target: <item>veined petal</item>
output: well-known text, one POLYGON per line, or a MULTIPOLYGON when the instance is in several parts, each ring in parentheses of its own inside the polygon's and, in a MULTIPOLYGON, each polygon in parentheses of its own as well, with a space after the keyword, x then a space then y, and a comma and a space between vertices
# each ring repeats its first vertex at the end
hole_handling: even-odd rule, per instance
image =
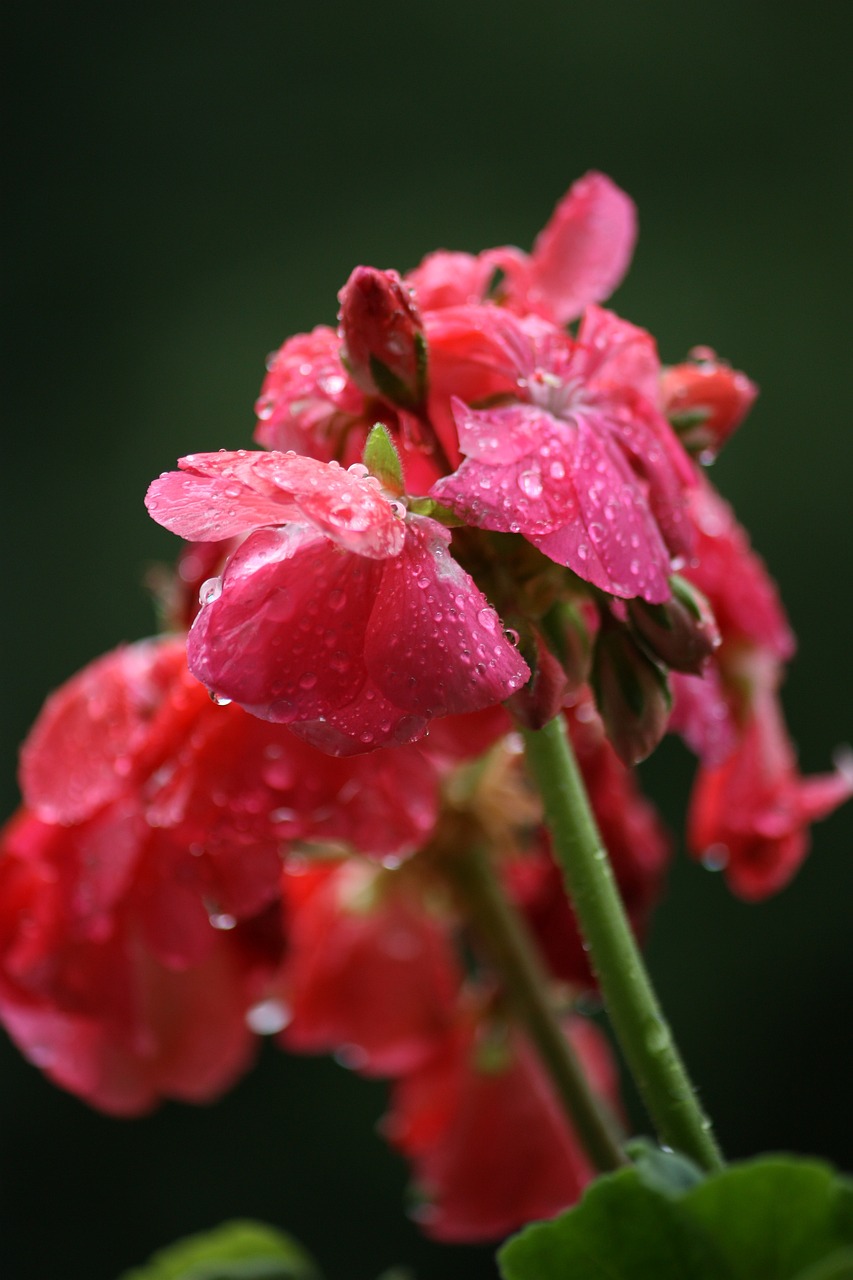
POLYGON ((590 172, 574 183, 565 197, 560 201, 546 226, 536 239, 530 261, 530 282, 528 299, 534 308, 544 307, 551 318, 562 324, 574 319, 591 303, 599 302, 608 297, 621 281, 630 262, 637 234, 636 208, 628 196, 602 173, 590 172))
POLYGON ((368 626, 365 653, 366 666, 378 688, 398 706, 416 715, 439 716, 476 710, 504 700, 529 678, 529 668, 513 645, 505 638, 499 618, 466 572, 452 559, 447 546, 449 535, 439 524, 426 518, 411 517, 402 555, 386 562, 379 594, 368 626))
POLYGON ((568 521, 554 532, 529 536, 529 540, 558 563, 565 564, 585 580, 614 595, 625 598, 640 596, 654 604, 669 598, 670 555, 649 509, 643 488, 622 453, 592 413, 578 414, 575 447, 568 481, 573 487, 581 520, 568 521))
POLYGON ((292 522, 309 523, 348 550, 378 559, 397 554, 405 536, 402 523, 377 483, 360 468, 349 470, 293 453, 238 451, 189 455, 179 461, 180 471, 166 473, 151 484, 145 503, 153 518, 170 530, 191 541, 215 541, 266 526, 278 526, 292 522))

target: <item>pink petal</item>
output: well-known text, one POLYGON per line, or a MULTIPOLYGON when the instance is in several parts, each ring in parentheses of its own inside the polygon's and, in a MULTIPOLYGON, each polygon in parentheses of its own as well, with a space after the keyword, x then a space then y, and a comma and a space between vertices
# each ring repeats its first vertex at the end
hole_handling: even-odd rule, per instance
POLYGON ((592 394, 601 401, 628 390, 633 398, 641 395, 651 406, 659 406, 659 385, 661 367, 654 338, 647 331, 624 320, 614 312, 592 305, 585 313, 578 334, 576 364, 592 394))
POLYGON ((262 718, 280 722, 314 719, 353 699, 365 678, 362 654, 365 630, 382 569, 374 560, 341 552, 334 544, 313 531, 297 527, 285 531, 264 529, 251 534, 230 561, 222 580, 222 593, 203 607, 188 637, 188 660, 192 673, 219 696, 231 699, 262 718))
POLYGON ((482 302, 493 271, 491 264, 483 256, 477 257, 467 253, 439 250, 426 256, 418 267, 407 273, 405 279, 415 290, 418 304, 422 311, 434 310, 463 305, 475 305, 482 302))
POLYGON ((379 689, 396 705, 416 715, 440 716, 476 710, 504 700, 529 678, 529 668, 504 635, 500 620, 466 572, 449 556, 447 531, 433 521, 414 516, 410 522, 402 555, 386 563, 379 595, 367 631, 365 657, 369 672, 379 689))
POLYGON ((553 532, 529 536, 531 541, 552 559, 571 568, 579 576, 613 595, 625 598, 640 596, 655 604, 669 598, 670 556, 647 505, 640 483, 622 454, 593 413, 578 415, 576 440, 570 475, 581 519, 569 522, 553 532))
POLYGON ((294 734, 325 753, 340 757, 346 757, 383 748, 408 745, 422 738, 429 726, 429 716, 418 715, 402 709, 382 693, 373 680, 368 679, 358 690, 352 700, 315 720, 291 723, 289 727, 294 734))
POLYGON ((152 518, 179 535, 193 541, 214 541, 262 527, 308 521, 346 549, 377 559, 396 554, 404 539, 403 527, 390 502, 383 496, 378 484, 359 466, 351 470, 292 453, 272 453, 241 451, 191 455, 179 461, 180 472, 166 473, 151 484, 145 501, 152 518))
POLYGON ((535 242, 531 258, 530 302, 561 324, 577 317, 588 304, 602 301, 617 287, 627 270, 633 251, 637 231, 635 205, 625 193, 603 174, 591 172, 577 181, 557 206, 551 218, 535 242))

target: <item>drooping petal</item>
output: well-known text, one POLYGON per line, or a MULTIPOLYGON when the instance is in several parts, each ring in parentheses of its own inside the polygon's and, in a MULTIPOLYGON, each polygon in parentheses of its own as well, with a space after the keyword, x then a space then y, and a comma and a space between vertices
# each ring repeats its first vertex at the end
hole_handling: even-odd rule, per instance
POLYGON ((354 699, 365 680, 363 653, 365 632, 382 570, 377 561, 344 552, 318 533, 296 526, 286 530, 261 529, 250 535, 231 560, 223 576, 221 593, 202 608, 188 639, 188 661, 192 674, 220 697, 231 699, 262 718, 285 723, 313 720, 354 699))
POLYGON ((365 656, 368 669, 378 688, 399 707, 415 715, 440 716, 477 710, 504 700, 530 676, 527 665, 503 633, 500 619, 471 579, 449 554, 449 533, 432 520, 414 516, 408 525, 406 545, 400 557, 386 562, 380 591, 367 630, 365 656))

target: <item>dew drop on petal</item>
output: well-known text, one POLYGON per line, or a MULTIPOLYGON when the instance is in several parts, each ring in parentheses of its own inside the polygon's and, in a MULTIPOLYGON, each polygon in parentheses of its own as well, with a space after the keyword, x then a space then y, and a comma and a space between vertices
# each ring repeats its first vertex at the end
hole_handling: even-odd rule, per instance
POLYGON ((536 470, 531 469, 523 472, 519 475, 518 484, 522 491, 530 497, 537 498, 542 495, 542 482, 540 473, 536 470))
POLYGON ((209 690, 209 696, 212 702, 219 706, 226 706, 231 704, 232 699, 219 694, 213 690, 209 690))
POLYGON ((199 603, 203 606, 211 603, 218 599, 222 592, 222 581, 220 577, 213 577, 204 581, 199 591, 199 603))
POLYGON ((234 916, 225 912, 214 912, 209 917, 211 925, 218 930, 225 931, 229 931, 235 928, 237 922, 234 916))

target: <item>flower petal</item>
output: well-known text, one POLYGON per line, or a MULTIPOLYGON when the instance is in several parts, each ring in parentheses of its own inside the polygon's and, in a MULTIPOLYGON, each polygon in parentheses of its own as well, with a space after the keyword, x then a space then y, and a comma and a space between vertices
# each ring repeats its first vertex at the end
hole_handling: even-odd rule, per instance
POLYGON ((382 568, 373 560, 345 553, 319 534, 298 526, 285 530, 258 529, 233 556, 223 576, 221 594, 203 607, 188 637, 188 659, 191 672, 220 697, 231 699, 260 717, 283 723, 317 718, 354 699, 365 678, 362 654, 365 630, 382 568))
POLYGON ((367 668, 379 689, 398 706, 414 714, 437 716, 473 711, 504 700, 529 678, 529 667, 504 635, 500 619, 470 578, 452 558, 446 546, 450 535, 434 521, 413 516, 409 523, 405 548, 400 556, 386 563, 379 594, 367 630, 365 656, 367 668))

